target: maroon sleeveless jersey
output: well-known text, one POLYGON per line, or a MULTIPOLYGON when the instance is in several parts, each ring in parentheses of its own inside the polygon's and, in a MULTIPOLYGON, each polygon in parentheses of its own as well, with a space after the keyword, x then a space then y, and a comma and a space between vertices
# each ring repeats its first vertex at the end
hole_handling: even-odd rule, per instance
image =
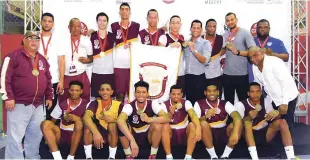
POLYGON ((155 33, 151 34, 145 29, 144 29, 140 31, 139 34, 139 35, 141 39, 141 43, 147 45, 154 45, 151 43, 155 43, 157 47, 158 44, 159 38, 159 37, 165 34, 165 31, 162 29, 158 29, 155 33))
MULTIPOLYGON (((131 127, 136 128, 140 128, 146 125, 148 125, 148 123, 142 121, 140 117, 140 115, 138 115, 137 111, 136 100, 135 100, 130 103, 130 106, 131 104, 133 110, 131 115, 128 118, 129 123, 131 127)), ((145 109, 143 113, 147 114, 148 117, 152 117, 156 114, 153 112, 152 105, 152 101, 148 100, 147 99, 147 104, 145 109)))
MULTIPOLYGON (((260 111, 258 112, 257 117, 254 118, 252 122, 253 129, 258 130, 265 127, 267 123, 265 120, 264 122, 265 118, 266 111, 265 107, 264 100, 261 100, 260 103, 261 107, 262 107, 260 111)), ((254 108, 249 104, 248 99, 246 99, 240 102, 244 105, 245 110, 244 115, 244 117, 249 116, 249 112, 253 110, 255 110, 255 108, 254 108)))
MULTIPOLYGON (((182 108, 180 109, 176 109, 174 113, 171 118, 170 124, 173 125, 180 124, 180 123, 185 121, 188 120, 188 114, 185 108, 185 103, 186 101, 182 99, 181 104, 182 104, 182 108)), ((169 98, 169 100, 164 102, 165 105, 168 113, 170 112, 170 107, 172 104, 171 105, 171 101, 169 98)))
MULTIPOLYGON (((223 100, 219 100, 219 102, 217 108, 221 111, 217 114, 214 115, 216 116, 209 118, 211 119, 206 119, 206 120, 210 125, 213 128, 221 128, 225 126, 226 126, 226 122, 228 117, 228 114, 225 109, 225 106, 227 102, 223 100)), ((205 99, 202 99, 197 101, 201 109, 201 117, 206 115, 208 109, 210 109, 215 108, 209 104, 211 103, 206 102, 209 100, 205 99)))

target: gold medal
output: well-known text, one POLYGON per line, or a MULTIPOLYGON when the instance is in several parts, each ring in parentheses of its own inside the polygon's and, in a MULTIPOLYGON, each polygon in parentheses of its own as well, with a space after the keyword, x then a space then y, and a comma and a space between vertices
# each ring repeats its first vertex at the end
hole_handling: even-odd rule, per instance
POLYGON ((229 41, 226 42, 226 47, 231 46, 231 42, 229 41))
POLYGON ((104 115, 104 111, 101 111, 100 114, 103 118, 104 115))
POLYGON ((32 72, 32 73, 34 76, 38 76, 39 75, 39 71, 37 69, 33 69, 32 72))
POLYGON ((221 110, 219 108, 215 108, 215 112, 216 114, 220 114, 221 110))
POLYGON ((140 115, 144 112, 143 111, 142 109, 138 109, 137 112, 138 115, 140 115))
POLYGON ((47 61, 49 59, 48 55, 43 56, 46 58, 47 61))
POLYGON ((180 102, 176 104, 176 107, 178 110, 182 108, 182 104, 180 102))
POLYGON ((263 107, 259 104, 256 104, 255 106, 255 110, 259 112, 262 108, 263 107))
POLYGON ((188 47, 187 42, 183 42, 182 45, 183 47, 187 47, 187 45, 188 47))
POLYGON ((100 53, 100 57, 103 57, 105 54, 102 50, 100 53))

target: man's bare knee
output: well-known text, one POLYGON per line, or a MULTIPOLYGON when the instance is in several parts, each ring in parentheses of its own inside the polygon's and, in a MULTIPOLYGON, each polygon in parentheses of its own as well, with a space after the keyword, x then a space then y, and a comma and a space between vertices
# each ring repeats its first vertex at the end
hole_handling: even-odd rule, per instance
POLYGON ((288 129, 288 125, 285 119, 280 119, 279 122, 279 126, 281 130, 283 130, 288 129))
POLYGON ((108 125, 108 129, 109 133, 113 135, 117 134, 117 124, 115 123, 109 123, 108 125))
POLYGON ((83 125, 82 120, 77 120, 76 122, 75 120, 74 126, 74 130, 77 131, 83 131, 83 125))
POLYGON ((200 121, 201 128, 202 130, 207 129, 211 129, 211 127, 207 121, 200 121))
POLYGON ((42 131, 51 130, 54 124, 53 122, 49 120, 46 120, 42 122, 41 125, 41 129, 42 131))

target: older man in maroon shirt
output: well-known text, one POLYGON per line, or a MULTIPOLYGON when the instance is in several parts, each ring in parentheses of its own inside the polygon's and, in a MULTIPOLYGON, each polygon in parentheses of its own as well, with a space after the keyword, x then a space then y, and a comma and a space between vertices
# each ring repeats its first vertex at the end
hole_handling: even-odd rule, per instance
POLYGON ((44 100, 49 109, 52 105, 53 93, 51 81, 51 76, 49 70, 49 65, 46 59, 40 54, 38 54, 38 50, 40 42, 40 38, 37 33, 29 31, 25 35, 23 42, 24 47, 13 52, 7 55, 4 60, 3 63, 1 75, 1 87, 0 91, 2 94, 2 98, 5 102, 7 113, 7 139, 5 151, 5 159, 24 159, 23 150, 21 145, 23 137, 25 137, 24 142, 25 155, 27 159, 39 159, 39 147, 42 137, 42 133, 40 130, 40 124, 45 118, 44 100))

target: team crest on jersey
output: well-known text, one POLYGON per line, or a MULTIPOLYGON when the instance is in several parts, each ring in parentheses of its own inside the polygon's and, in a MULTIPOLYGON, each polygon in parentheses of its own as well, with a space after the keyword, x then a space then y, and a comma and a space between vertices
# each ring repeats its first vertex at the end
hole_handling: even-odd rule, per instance
POLYGON ((99 49, 100 48, 99 41, 100 40, 94 40, 94 49, 99 49))
POLYGON ((42 61, 40 59, 39 61, 39 70, 44 70, 44 66, 42 61))
POLYGON ((150 39, 149 35, 146 35, 144 39, 145 43, 146 44, 150 44, 150 39))
POLYGON ((167 66, 159 63, 153 62, 147 62, 139 65, 140 69, 139 78, 140 80, 145 81, 149 83, 149 99, 158 99, 162 97, 164 95, 166 88, 168 76, 167 73, 167 66))
POLYGON ((137 124, 139 124, 139 119, 138 115, 134 115, 133 118, 133 119, 132 123, 137 124))
POLYGON ((122 37, 122 33, 120 29, 118 30, 117 31, 116 39, 121 39, 122 37))

